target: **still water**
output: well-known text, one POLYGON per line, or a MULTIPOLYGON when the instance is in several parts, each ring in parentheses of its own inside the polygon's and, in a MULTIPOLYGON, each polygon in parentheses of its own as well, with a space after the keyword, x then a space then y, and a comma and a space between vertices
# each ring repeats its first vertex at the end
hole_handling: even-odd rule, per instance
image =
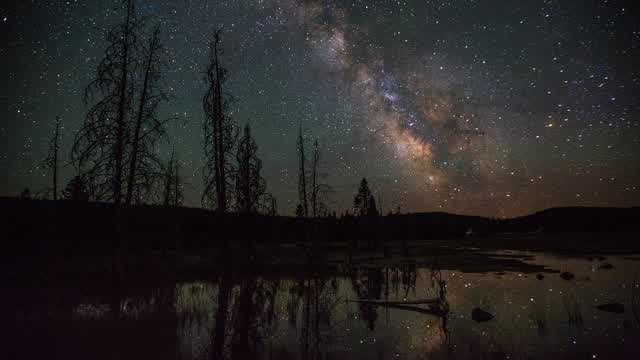
POLYGON ((208 279, 169 283, 114 285, 77 284, 61 287, 16 287, 5 292, 13 308, 12 318, 17 320, 11 332, 13 358, 106 358, 203 359, 217 358, 302 359, 542 358, 640 358, 640 258, 613 256, 577 259, 530 253, 502 252, 498 254, 536 267, 523 266, 523 272, 511 266, 507 272, 497 269, 468 272, 442 264, 438 269, 418 265, 411 259, 390 264, 369 263, 327 274, 280 274, 276 276, 221 274, 208 279), (477 307, 495 317, 485 322, 476 322, 471 313, 477 307))

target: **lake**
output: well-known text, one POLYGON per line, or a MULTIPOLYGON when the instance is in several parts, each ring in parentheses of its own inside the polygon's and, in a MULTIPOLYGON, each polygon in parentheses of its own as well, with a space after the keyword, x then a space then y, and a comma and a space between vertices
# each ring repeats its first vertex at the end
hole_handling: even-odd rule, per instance
POLYGON ((107 358, 204 359, 210 358, 309 359, 535 358, 640 358, 640 256, 588 256, 567 258, 549 254, 509 251, 478 254, 482 257, 452 259, 423 257, 409 258, 355 258, 348 266, 335 261, 335 271, 316 270, 259 274, 246 269, 179 281, 93 282, 81 281, 49 286, 19 285, 4 288, 3 300, 11 326, 4 329, 9 333, 11 358, 107 358), (478 266, 478 258, 491 259, 491 266, 478 266), (478 322, 483 315, 493 318, 478 322))

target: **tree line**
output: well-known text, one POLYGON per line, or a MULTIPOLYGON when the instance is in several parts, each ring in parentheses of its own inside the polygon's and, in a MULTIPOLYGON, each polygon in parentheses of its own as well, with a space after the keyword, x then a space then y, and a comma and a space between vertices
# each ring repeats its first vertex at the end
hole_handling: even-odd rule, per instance
MULTIPOLYGON (((122 0, 123 20, 107 32, 105 52, 84 92, 83 101, 88 110, 81 126, 74 137, 70 159, 77 172, 61 192, 62 198, 71 200, 112 202, 116 205, 131 205, 153 203, 169 206, 182 206, 185 183, 180 174, 180 162, 174 150, 166 161, 159 156, 158 147, 162 142, 168 142, 167 127, 177 119, 159 117, 158 108, 171 102, 163 80, 166 68, 160 25, 149 26, 149 19, 138 17, 134 0, 122 0)), ((262 163, 258 156, 258 148, 248 123, 240 130, 230 115, 230 108, 235 99, 226 91, 227 72, 223 60, 222 32, 218 29, 209 45, 209 53, 204 79, 206 90, 202 98, 203 120, 203 147, 204 153, 202 205, 220 214, 232 211, 245 214, 258 213, 277 215, 277 200, 267 189, 267 184, 261 173, 262 163)), ((298 217, 318 218, 330 215, 330 197, 333 191, 321 166, 321 149, 318 139, 314 139, 310 150, 300 125, 296 147, 298 162, 298 202, 295 212, 298 217)), ((43 165, 51 171, 52 199, 58 199, 59 156, 62 122, 60 115, 55 122, 48 155, 43 165)), ((354 201, 353 214, 359 216, 378 215, 374 197, 369 190, 367 180, 363 178, 354 201)), ((26 188, 20 196, 27 199, 31 195, 26 188)))

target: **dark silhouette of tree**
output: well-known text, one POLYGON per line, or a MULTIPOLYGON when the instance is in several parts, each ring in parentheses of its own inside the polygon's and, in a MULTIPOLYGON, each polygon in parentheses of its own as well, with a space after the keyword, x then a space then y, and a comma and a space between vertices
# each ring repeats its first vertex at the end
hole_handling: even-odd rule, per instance
POLYGON ((301 206, 303 211, 302 215, 307 218, 309 214, 309 210, 307 194, 308 194, 307 185, 306 160, 304 140, 302 130, 301 124, 299 128, 299 133, 297 143, 297 150, 299 166, 298 186, 299 200, 301 206))
POLYGON ((182 184, 182 180, 179 174, 179 163, 175 157, 175 152, 172 152, 171 156, 164 168, 163 174, 164 178, 164 183, 162 197, 163 206, 172 206, 176 207, 181 205, 183 200, 182 184))
POLYGON ((261 174, 262 162, 257 156, 258 147, 251 135, 251 129, 247 123, 244 128, 242 137, 239 139, 236 156, 237 164, 235 187, 236 194, 235 196, 237 211, 244 214, 256 213, 261 209, 266 207, 264 201, 266 198, 266 183, 261 174))
MULTIPOLYGON (((243 131, 243 134, 238 143, 236 156, 237 164, 237 170, 235 173, 235 202, 238 213, 245 214, 254 214, 266 208, 266 183, 261 174, 262 162, 257 156, 258 147, 251 135, 250 125, 246 124, 243 131)), ((248 261, 252 261, 255 255, 255 239, 250 236, 246 238, 247 244, 247 253, 248 261)))
POLYGON ((127 0, 122 3, 127 7, 124 22, 116 26, 107 33, 108 45, 103 58, 98 66, 94 80, 86 87, 84 98, 85 105, 93 103, 85 118, 83 125, 76 135, 72 150, 72 161, 85 170, 84 174, 91 178, 91 182, 96 184, 96 195, 99 199, 110 200, 118 204, 122 202, 126 157, 126 147, 129 142, 129 131, 134 89, 134 71, 136 66, 135 51, 138 45, 138 33, 139 23, 136 17, 133 0, 127 0))
POLYGON ((226 342, 226 333, 227 323, 229 316, 229 310, 231 297, 231 293, 233 289, 233 281, 230 267, 225 267, 225 270, 220 282, 219 286, 217 302, 218 307, 216 312, 214 332, 213 333, 211 345, 211 359, 215 360, 219 360, 223 359, 223 354, 226 342))
POLYGON ((143 50, 144 57, 141 87, 138 90, 137 107, 131 140, 130 157, 127 182, 126 204, 130 205, 135 195, 139 200, 144 196, 144 192, 152 189, 155 181, 161 174, 162 165, 154 150, 155 144, 166 135, 165 122, 158 119, 157 108, 162 103, 168 101, 168 97, 161 85, 163 63, 161 57, 164 48, 160 40, 160 27, 156 26, 147 45, 143 50))
MULTIPOLYGON (((368 268, 363 271, 353 271, 350 276, 352 287, 359 300, 380 300, 382 295, 382 286, 384 278, 381 269, 377 268, 368 268)), ((378 315, 376 307, 366 302, 358 302, 360 317, 370 330, 374 330, 377 322, 378 315)))
POLYGON ((270 193, 266 193, 268 194, 265 194, 265 202, 267 209, 267 215, 272 216, 276 216, 277 214, 278 209, 277 204, 277 198, 270 193))
POLYGON ((327 173, 322 173, 320 169, 321 163, 321 156, 318 142, 317 139, 314 143, 314 150, 311 164, 310 183, 310 191, 311 212, 313 217, 324 216, 328 215, 328 207, 326 202, 329 195, 332 190, 330 186, 322 181, 327 177, 327 173))
POLYGON ((378 216, 378 211, 375 202, 375 200, 369 188, 366 178, 363 178, 361 181, 358 192, 354 199, 354 214, 361 217, 366 216, 378 216))
POLYGON ((300 218, 305 216, 304 212, 304 208, 302 204, 298 204, 295 211, 296 217, 298 217, 300 218))
POLYGON ((18 196, 19 199, 24 200, 28 200, 32 198, 31 192, 29 188, 27 187, 25 188, 24 188, 18 196))
POLYGON ((257 329, 252 326, 252 322, 257 316, 257 307, 254 301, 254 296, 257 284, 256 279, 252 276, 246 276, 243 280, 239 294, 235 303, 233 331, 231 341, 231 351, 233 358, 242 359, 249 359, 256 358, 256 350, 248 339, 257 337, 255 333, 257 329))
POLYGON ((255 359, 260 358, 260 351, 263 347, 264 340, 269 338, 277 327, 275 321, 276 297, 280 282, 260 279, 251 270, 239 279, 237 286, 228 287, 229 283, 225 285, 221 284, 218 296, 229 296, 224 305, 224 310, 219 306, 214 328, 214 341, 210 355, 212 359, 255 359))
POLYGON ((265 338, 269 338, 275 328, 274 320, 275 316, 275 301, 277 290, 279 286, 279 281, 270 281, 262 279, 258 280, 254 274, 248 274, 240 284, 240 291, 234 303, 234 316, 233 333, 231 337, 231 358, 236 359, 254 359, 259 358, 261 346, 265 338))
POLYGON ((342 300, 337 298, 338 284, 335 279, 330 280, 322 277, 314 277, 310 278, 300 277, 289 290, 286 306, 289 324, 299 330, 298 340, 300 347, 300 359, 319 359, 323 358, 321 353, 323 346, 327 344, 332 334, 332 314, 335 304, 342 300))
POLYGON ((49 149, 48 155, 44 162, 45 167, 51 169, 52 173, 52 194, 53 200, 57 200, 58 192, 58 157, 60 145, 60 140, 61 118, 59 114, 55 120, 54 131, 50 140, 49 149))
POLYGON ((379 212, 376 205, 376 201, 374 196, 371 196, 368 205, 367 212, 367 216, 371 216, 375 217, 379 216, 379 212))
POLYGON ((89 201, 89 191, 82 176, 80 175, 76 175, 69 181, 62 193, 62 197, 67 200, 76 201, 89 201))
POLYGON ((203 206, 215 208, 218 213, 225 213, 229 207, 228 193, 233 181, 233 168, 231 160, 232 153, 237 137, 237 132, 231 118, 228 114, 228 109, 231 99, 228 95, 223 92, 223 88, 226 78, 226 70, 222 65, 220 59, 222 52, 220 45, 221 30, 217 30, 214 35, 214 40, 210 44, 210 57, 205 79, 208 88, 203 100, 203 109, 205 114, 204 129, 204 150, 205 154, 204 181, 205 186, 202 200, 203 206))

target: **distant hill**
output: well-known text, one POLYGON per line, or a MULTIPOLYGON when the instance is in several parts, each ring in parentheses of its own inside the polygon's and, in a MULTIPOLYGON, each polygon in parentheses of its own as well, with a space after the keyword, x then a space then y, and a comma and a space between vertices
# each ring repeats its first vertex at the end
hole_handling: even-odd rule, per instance
POLYGON ((448 234, 453 233, 462 237, 469 228, 477 235, 487 235, 516 233, 550 233, 573 232, 640 232, 638 224, 640 220, 640 207, 621 208, 607 207, 562 207, 548 209, 525 216, 509 219, 491 219, 487 217, 459 215, 440 212, 418 213, 387 216, 384 221, 386 225, 391 225, 398 233, 415 236, 408 236, 429 238, 429 234, 443 232, 448 234))
POLYGON ((529 215, 504 221, 503 225, 505 229, 517 231, 531 231, 540 230, 546 233, 571 232, 640 232, 638 221, 640 221, 640 207, 621 208, 605 207, 564 207, 548 209, 529 215))
POLYGON ((470 228, 475 234, 482 235, 488 235, 494 233, 498 224, 497 220, 476 216, 460 215, 441 212, 430 212, 426 213, 417 213, 393 215, 384 216, 383 223, 384 232, 393 238, 422 239, 460 237, 464 236, 470 228))

